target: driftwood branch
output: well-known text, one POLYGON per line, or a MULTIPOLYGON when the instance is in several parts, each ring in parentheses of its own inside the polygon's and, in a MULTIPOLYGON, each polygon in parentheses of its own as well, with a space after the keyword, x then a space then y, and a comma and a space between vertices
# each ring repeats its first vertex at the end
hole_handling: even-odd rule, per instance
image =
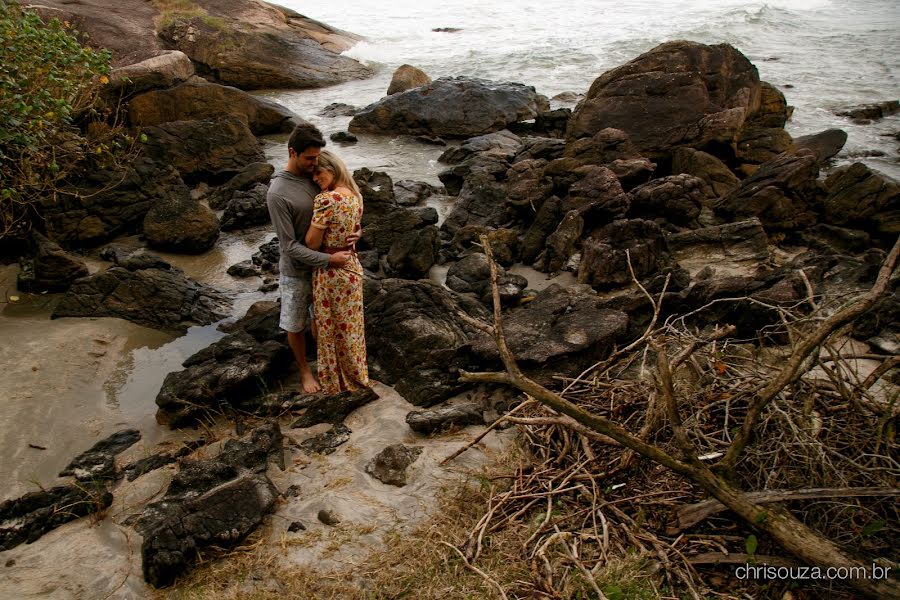
MULTIPOLYGON (((797 500, 832 498, 871 497, 893 497, 900 496, 900 488, 867 487, 869 488, 821 488, 794 490, 768 490, 757 492, 751 492, 744 494, 747 499, 760 504, 797 500)), ((676 514, 677 524, 667 530, 667 535, 675 535, 698 524, 708 518, 727 509, 722 503, 715 499, 711 499, 699 503, 682 506, 678 509, 676 514)))
POLYGON ((783 389, 800 375, 801 367, 810 355, 835 331, 872 307, 879 297, 885 292, 900 257, 900 236, 894 245, 881 267, 875 283, 871 289, 850 305, 828 317, 808 335, 801 340, 790 357, 787 363, 765 387, 759 392, 751 403, 742 426, 722 460, 716 465, 717 469, 729 472, 733 470, 744 448, 751 440, 763 410, 783 389))

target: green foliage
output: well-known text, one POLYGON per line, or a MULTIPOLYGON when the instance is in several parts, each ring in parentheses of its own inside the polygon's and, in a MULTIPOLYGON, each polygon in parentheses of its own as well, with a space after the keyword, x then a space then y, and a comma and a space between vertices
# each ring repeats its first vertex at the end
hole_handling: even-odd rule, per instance
POLYGON ((22 234, 30 228, 35 205, 52 194, 57 184, 73 174, 88 156, 94 162, 106 155, 116 155, 130 142, 111 127, 88 127, 87 122, 101 118, 94 108, 100 87, 108 83, 110 52, 82 47, 69 24, 53 19, 45 23, 35 12, 23 8, 16 0, 0 3, 0 31, 2 35, 0 46, 0 237, 22 234))
POLYGON ((758 541, 755 535, 750 534, 745 541, 745 548, 747 552, 751 557, 755 556, 758 545, 758 541))

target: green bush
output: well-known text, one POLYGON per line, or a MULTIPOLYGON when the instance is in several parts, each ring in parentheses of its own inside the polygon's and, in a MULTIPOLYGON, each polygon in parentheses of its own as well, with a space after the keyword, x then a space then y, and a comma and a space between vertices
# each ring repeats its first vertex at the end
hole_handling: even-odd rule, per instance
POLYGON ((54 200, 60 185, 104 155, 115 155, 123 145, 124 137, 118 128, 100 125, 106 118, 95 110, 99 89, 109 82, 110 54, 107 50, 95 50, 81 45, 70 25, 54 19, 44 23, 35 12, 22 8, 17 1, 0 1, 0 126, 0 241, 6 236, 21 237, 30 230, 37 216, 40 203, 54 200))

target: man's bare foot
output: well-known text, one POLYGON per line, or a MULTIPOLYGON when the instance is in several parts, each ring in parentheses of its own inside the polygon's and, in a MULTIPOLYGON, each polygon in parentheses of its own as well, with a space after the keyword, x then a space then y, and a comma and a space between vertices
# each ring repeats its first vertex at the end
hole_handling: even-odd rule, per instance
POLYGON ((321 391, 321 387, 311 372, 312 371, 301 371, 301 382, 304 392, 308 394, 316 393, 321 391))

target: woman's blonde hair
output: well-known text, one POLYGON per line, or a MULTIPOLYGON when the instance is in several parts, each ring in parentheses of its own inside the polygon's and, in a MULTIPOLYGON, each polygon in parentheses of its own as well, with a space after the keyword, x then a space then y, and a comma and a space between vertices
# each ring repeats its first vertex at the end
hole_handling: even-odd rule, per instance
POLYGON ((323 149, 319 155, 317 168, 331 172, 335 176, 334 187, 342 186, 348 188, 358 197, 362 200, 362 195, 357 184, 351 175, 343 161, 335 154, 327 150, 323 149))

